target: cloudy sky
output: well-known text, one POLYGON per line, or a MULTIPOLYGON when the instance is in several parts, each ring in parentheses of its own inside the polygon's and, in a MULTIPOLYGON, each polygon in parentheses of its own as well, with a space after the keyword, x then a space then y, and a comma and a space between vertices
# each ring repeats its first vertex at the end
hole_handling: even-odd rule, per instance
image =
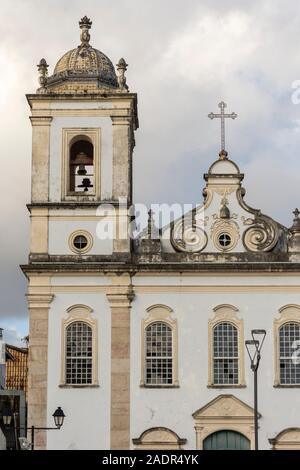
POLYGON ((238 119, 228 124, 227 150, 245 174, 246 200, 250 205, 259 208, 287 226, 291 224, 293 208, 300 204, 300 106, 292 102, 293 85, 300 77, 300 2, 296 0, 253 0, 249 2, 229 0, 87 0, 1 0, 0 74, 1 138, 1 175, 0 288, 0 326, 7 329, 7 338, 12 342, 28 333, 28 325, 25 298, 26 282, 18 266, 27 260, 29 240, 29 217, 25 206, 30 200, 31 127, 25 93, 33 93, 37 87, 37 63, 44 56, 50 65, 50 74, 62 54, 79 44, 78 20, 85 14, 92 19, 91 44, 105 53, 115 64, 122 55, 129 64, 127 78, 130 90, 138 93, 140 128, 137 133, 137 144, 134 155, 135 202, 158 203, 166 202, 195 203, 200 201, 203 184, 202 176, 219 152, 219 124, 206 118, 209 111, 216 111, 218 102, 222 99, 228 103, 228 110, 238 112, 238 119))

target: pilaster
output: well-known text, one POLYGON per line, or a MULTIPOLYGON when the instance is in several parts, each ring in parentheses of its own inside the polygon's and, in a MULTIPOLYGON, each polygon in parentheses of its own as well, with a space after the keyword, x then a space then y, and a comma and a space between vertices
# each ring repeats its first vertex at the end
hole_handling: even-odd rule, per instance
MULTIPOLYGON (((28 426, 43 427, 47 427, 47 375, 48 353, 48 315, 50 304, 53 299, 53 295, 40 293, 36 294, 27 294, 30 317, 29 338, 29 362, 28 366, 29 370, 28 383, 28 426)), ((38 450, 46 449, 46 431, 36 431, 35 436, 35 449, 38 450)))
POLYGON ((124 450, 130 448, 130 314, 131 302, 134 296, 131 284, 131 280, 130 276, 125 274, 120 276, 115 276, 111 278, 112 282, 107 295, 111 310, 111 429, 110 433, 112 450, 124 450))
POLYGON ((50 128, 52 117, 48 116, 31 116, 30 118, 32 126, 32 185, 31 196, 32 202, 48 202, 49 186, 49 166, 50 144, 50 128))

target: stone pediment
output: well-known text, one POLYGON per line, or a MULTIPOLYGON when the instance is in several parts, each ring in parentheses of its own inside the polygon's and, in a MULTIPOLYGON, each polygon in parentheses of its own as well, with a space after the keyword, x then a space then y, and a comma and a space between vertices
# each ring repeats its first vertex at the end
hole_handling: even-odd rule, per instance
POLYGON ((203 407, 193 413, 193 418, 197 420, 202 420, 214 418, 231 418, 235 417, 240 418, 253 418, 254 414, 254 409, 239 399, 232 395, 219 395, 218 397, 211 401, 203 407))

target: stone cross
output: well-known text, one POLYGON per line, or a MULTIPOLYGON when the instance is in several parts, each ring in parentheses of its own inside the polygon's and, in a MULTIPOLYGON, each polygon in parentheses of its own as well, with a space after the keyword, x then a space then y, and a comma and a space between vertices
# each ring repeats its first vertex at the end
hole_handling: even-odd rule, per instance
POLYGON ((294 216, 295 216, 294 220, 297 220, 299 218, 300 212, 297 207, 293 212, 294 216))
POLYGON ((237 118, 237 114, 234 112, 227 114, 224 111, 227 106, 226 102, 221 101, 218 105, 221 111, 220 113, 215 113, 211 112, 208 116, 210 119, 219 118, 221 121, 221 152, 225 152, 226 151, 225 146, 225 118, 229 118, 233 119, 237 118))

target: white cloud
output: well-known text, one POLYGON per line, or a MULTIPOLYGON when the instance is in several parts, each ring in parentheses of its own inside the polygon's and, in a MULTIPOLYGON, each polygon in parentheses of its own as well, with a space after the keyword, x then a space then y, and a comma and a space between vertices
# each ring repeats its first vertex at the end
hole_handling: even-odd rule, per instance
POLYGON ((86 0, 83 7, 80 0, 46 0, 38 3, 34 0, 3 0, 1 4, 2 22, 6 24, 0 50, 1 82, 0 99, 2 116, 0 157, 2 170, 0 208, 1 219, 0 244, 1 271, 0 288, 0 311, 3 318, 10 314, 24 319, 27 309, 24 296, 26 283, 17 265, 26 261, 28 250, 28 213, 25 207, 30 195, 31 130, 28 118, 29 110, 23 94, 36 91, 37 83, 36 63, 44 56, 52 68, 65 51, 77 46, 79 39, 78 19, 86 14, 93 19, 91 43, 109 56, 115 63, 123 55, 130 64, 127 75, 130 89, 138 92, 140 128, 137 132, 137 144, 134 154, 135 198, 136 202, 200 202, 203 184, 202 175, 217 156, 219 149, 219 128, 217 122, 208 120, 207 113, 215 110, 220 99, 228 101, 228 110, 238 112, 238 120, 228 123, 227 132, 228 150, 245 174, 246 200, 286 224, 290 224, 292 209, 299 203, 300 137, 299 133, 300 107, 291 103, 292 82, 300 78, 300 54, 298 49, 300 24, 300 3, 296 0, 284 3, 279 0, 254 0, 248 3, 237 0, 190 0, 186 2, 179 0, 115 0, 86 0))

